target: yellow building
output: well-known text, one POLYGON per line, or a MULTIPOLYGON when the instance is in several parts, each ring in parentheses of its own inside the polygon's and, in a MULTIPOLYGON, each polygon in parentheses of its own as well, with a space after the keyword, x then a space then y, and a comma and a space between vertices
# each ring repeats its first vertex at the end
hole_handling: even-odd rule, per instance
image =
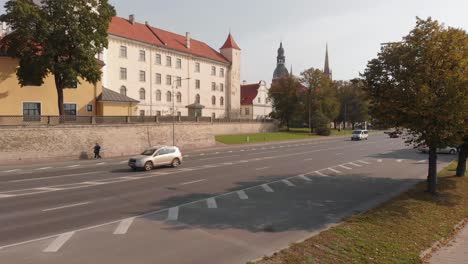
MULTIPOLYGON (((18 81, 16 74, 16 70, 18 66, 18 60, 0 55, 0 116, 17 116, 28 116, 31 121, 35 119, 40 120, 39 116, 59 116, 57 93, 53 76, 51 75, 46 78, 41 86, 21 86, 18 81)), ((138 101, 123 95, 118 94, 108 89, 103 88, 101 82, 94 85, 83 80, 75 86, 77 87, 64 89, 64 101, 65 115, 70 116, 81 116, 85 117, 98 116, 129 116, 134 115, 136 110, 135 105, 139 103, 138 101)))

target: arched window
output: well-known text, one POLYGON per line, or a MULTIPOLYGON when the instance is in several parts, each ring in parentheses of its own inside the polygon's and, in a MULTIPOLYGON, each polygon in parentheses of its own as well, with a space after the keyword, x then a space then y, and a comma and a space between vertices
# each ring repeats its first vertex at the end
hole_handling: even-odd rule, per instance
POLYGON ((146 92, 144 88, 141 88, 139 91, 139 95, 141 100, 145 100, 146 96, 146 92))
POLYGON ((181 92, 178 92, 176 98, 177 96, 177 102, 180 103, 182 102, 182 96, 181 92))
POLYGON ((224 106, 224 97, 220 97, 220 105, 223 106, 224 106))
POLYGON ((172 94, 169 90, 166 95, 166 98, 167 102, 172 102, 172 94))
POLYGON ((161 101, 161 92, 162 91, 158 90, 156 92, 156 101, 161 101))
POLYGON ((120 94, 126 96, 127 94, 127 88, 125 86, 121 86, 120 90, 120 94))
POLYGON ((200 96, 198 93, 195 98, 195 103, 201 104, 200 103, 200 96))
POLYGON ((212 96, 212 105, 216 105, 216 97, 214 96, 212 96))

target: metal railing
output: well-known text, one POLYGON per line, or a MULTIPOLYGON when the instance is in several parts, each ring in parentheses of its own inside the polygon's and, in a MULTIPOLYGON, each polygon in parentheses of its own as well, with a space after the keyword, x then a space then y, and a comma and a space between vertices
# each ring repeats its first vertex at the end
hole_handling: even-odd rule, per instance
POLYGON ((66 125, 89 125, 112 124, 131 124, 160 123, 207 123, 270 123, 274 121, 271 119, 250 119, 228 118, 197 117, 189 116, 108 116, 4 116, 0 115, 0 126, 43 126, 66 125))

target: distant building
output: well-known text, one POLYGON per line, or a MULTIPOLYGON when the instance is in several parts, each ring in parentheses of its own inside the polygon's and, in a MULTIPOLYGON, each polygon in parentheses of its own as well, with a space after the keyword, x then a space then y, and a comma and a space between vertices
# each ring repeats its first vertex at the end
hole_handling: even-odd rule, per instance
POLYGON ((138 105, 138 115, 170 115, 209 116, 218 118, 238 116, 240 111, 240 68, 241 50, 230 33, 219 52, 202 42, 194 39, 188 33, 184 36, 153 27, 147 23, 142 24, 135 21, 135 17, 131 15, 128 19, 114 17, 109 27, 109 46, 104 52, 102 57, 106 65, 103 70, 103 86, 115 92, 123 94, 140 101, 138 105))
POLYGON ((260 81, 259 83, 253 84, 247 84, 241 85, 241 118, 246 119, 259 119, 268 118, 272 110, 272 105, 268 95, 268 89, 264 81, 260 81))
POLYGON ((0 38, 8 34, 9 32, 10 34, 11 29, 5 22, 0 22, 0 38))

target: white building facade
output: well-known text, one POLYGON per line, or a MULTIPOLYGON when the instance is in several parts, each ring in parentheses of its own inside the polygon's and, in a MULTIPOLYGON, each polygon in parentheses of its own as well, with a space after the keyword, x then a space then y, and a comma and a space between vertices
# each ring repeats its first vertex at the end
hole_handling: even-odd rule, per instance
POLYGON ((191 38, 189 32, 184 36, 165 31, 148 25, 135 22, 134 15, 127 19, 114 17, 109 28, 109 47, 102 53, 102 58, 105 63, 103 70, 103 87, 110 89, 140 101, 134 110, 134 115, 149 116, 169 116, 173 114, 183 116, 200 116, 220 118, 231 117, 240 111, 240 63, 241 51, 230 34, 220 52, 213 49, 206 44, 191 38))
POLYGON ((265 81, 261 81, 256 84, 245 84, 241 85, 241 119, 260 119, 269 118, 269 116, 272 111, 272 103, 270 99, 268 94, 269 90, 267 86, 265 81))

